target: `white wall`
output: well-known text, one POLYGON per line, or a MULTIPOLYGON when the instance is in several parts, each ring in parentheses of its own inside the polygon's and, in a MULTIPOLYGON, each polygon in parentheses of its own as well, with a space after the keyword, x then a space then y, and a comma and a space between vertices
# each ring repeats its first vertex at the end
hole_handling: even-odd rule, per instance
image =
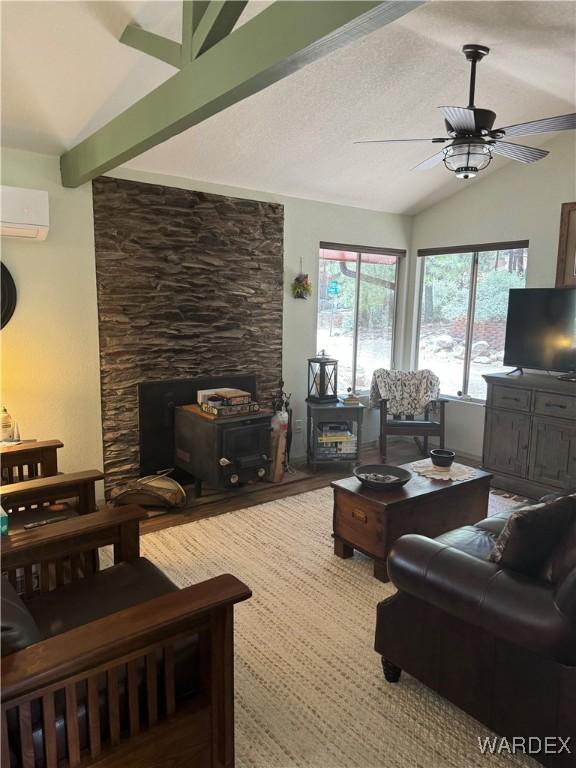
MULTIPOLYGON (((91 184, 72 191, 59 186, 58 158, 4 149, 2 183, 49 190, 51 227, 47 241, 29 243, 3 238, 3 258, 12 272, 19 290, 19 303, 13 319, 2 333, 4 377, 2 399, 21 424, 23 436, 61 437, 67 446, 61 466, 68 470, 102 465, 98 337, 91 184)), ((308 301, 294 300, 290 292, 291 282, 300 269, 300 257, 316 288, 318 280, 318 248, 321 240, 408 249, 411 218, 407 217, 290 198, 174 177, 120 169, 109 175, 146 182, 162 184, 220 194, 283 203, 285 207, 285 291, 283 328, 283 365, 286 390, 291 393, 295 420, 305 420, 307 358, 316 354, 316 325, 317 293, 308 301)), ((365 440, 375 440, 377 427, 374 414, 367 414, 365 440)), ((304 456, 304 432, 294 435, 293 456, 304 456)))
POLYGON ((13 150, 2 150, 2 184, 47 190, 49 194, 50 233, 45 241, 29 241, 2 237, 2 259, 13 275, 18 290, 18 302, 12 319, 0 334, 2 350, 2 401, 19 424, 22 438, 61 439, 65 446, 59 453, 60 468, 69 471, 102 467, 99 355, 91 189, 88 185, 74 191, 61 187, 58 158, 13 150))
MULTIPOLYGON (((555 282, 561 203, 576 200, 576 146, 573 133, 567 131, 545 145, 550 155, 531 166, 510 162, 500 170, 463 188, 460 192, 415 216, 413 222, 408 289, 412 304, 406 308, 406 335, 413 341, 409 346, 414 356, 416 346, 415 337, 420 270, 417 257, 417 249, 500 241, 529 240, 527 287, 552 287, 555 282)), ((449 446, 473 456, 481 456, 484 420, 484 406, 454 401, 447 409, 447 442, 449 446)), ((413 355, 405 364, 415 361, 413 355)))

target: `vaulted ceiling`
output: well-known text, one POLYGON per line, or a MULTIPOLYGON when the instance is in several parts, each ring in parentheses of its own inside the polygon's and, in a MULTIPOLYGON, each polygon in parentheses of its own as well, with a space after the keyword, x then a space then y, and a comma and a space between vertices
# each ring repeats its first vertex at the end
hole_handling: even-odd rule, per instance
MULTIPOLYGON (((355 139, 443 135, 443 126, 437 105, 466 105, 469 67, 460 51, 463 42, 487 44, 492 53, 479 65, 476 104, 496 111, 501 125, 576 111, 576 2, 499 2, 434 0, 385 27, 333 53, 132 160, 127 167, 253 189, 393 212, 413 213, 459 190, 462 184, 442 167, 416 173, 409 169, 435 151, 434 145, 353 145, 355 139)), ((180 38, 180 2, 2 2, 2 145, 59 155, 173 75, 174 69, 117 42, 127 23, 135 21, 148 30, 176 39, 180 38)), ((251 0, 238 23, 243 24, 269 3, 251 0)), ((551 136, 535 136, 517 141, 541 147, 551 136)), ((484 174, 493 172, 508 162, 498 157, 484 174)), ((529 181, 530 166, 523 167, 529 181)))

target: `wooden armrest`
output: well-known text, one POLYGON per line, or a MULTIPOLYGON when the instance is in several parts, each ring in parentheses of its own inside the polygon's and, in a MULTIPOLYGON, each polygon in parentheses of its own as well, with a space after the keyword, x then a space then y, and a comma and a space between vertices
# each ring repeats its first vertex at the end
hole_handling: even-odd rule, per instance
POLYGON ((115 553, 115 561, 130 559, 138 554, 139 521, 147 517, 145 510, 135 504, 119 507, 106 507, 89 515, 71 518, 33 529, 17 531, 3 538, 1 543, 2 565, 4 569, 16 568, 50 559, 63 557, 78 552, 113 544, 119 549, 115 553))
POLYGON ((234 576, 225 574, 175 592, 169 593, 40 642, 3 658, 2 663, 2 702, 32 693, 37 689, 58 683, 139 649, 190 630, 211 611, 235 604, 251 597, 251 590, 234 576))
POLYGON ((9 502, 21 496, 26 499, 39 497, 46 493, 51 494, 55 493, 65 495, 67 491, 73 491, 78 486, 99 481, 105 478, 100 470, 88 470, 74 473, 68 473, 47 477, 37 478, 4 486, 0 490, 0 498, 9 502))
POLYGON ((38 441, 28 440, 17 444, 0 447, 0 455, 4 456, 7 455, 11 456, 20 455, 20 454, 24 456, 28 453, 37 451, 38 449, 53 448, 58 449, 63 447, 63 443, 59 440, 54 440, 38 441))

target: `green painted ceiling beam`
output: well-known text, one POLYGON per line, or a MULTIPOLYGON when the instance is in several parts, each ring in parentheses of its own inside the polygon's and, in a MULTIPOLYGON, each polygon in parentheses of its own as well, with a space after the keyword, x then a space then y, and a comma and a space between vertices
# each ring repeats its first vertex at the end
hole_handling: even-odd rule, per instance
POLYGON ((76 187, 120 165, 274 83, 327 54, 391 22, 423 4, 424 0, 388 0, 384 2, 357 0, 304 0, 278 0, 183 68, 169 79, 61 157, 61 172, 64 186, 76 187))
POLYGON ((247 4, 248 0, 210 0, 208 5, 193 33, 191 56, 195 59, 231 33, 235 25, 247 4))
POLYGON ((128 25, 125 29, 120 39, 120 42, 165 62, 177 68, 181 67, 181 44, 148 31, 136 25, 128 25))
POLYGON ((199 24, 211 0, 183 0, 182 25, 182 61, 183 65, 187 64, 193 59, 192 50, 192 43, 193 35, 199 24))

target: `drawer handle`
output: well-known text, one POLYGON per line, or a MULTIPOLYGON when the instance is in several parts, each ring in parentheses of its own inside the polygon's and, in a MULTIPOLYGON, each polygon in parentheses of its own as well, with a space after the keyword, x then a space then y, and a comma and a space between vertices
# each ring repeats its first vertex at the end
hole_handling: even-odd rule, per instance
POLYGON ((555 408, 566 409, 567 406, 564 404, 555 403, 551 402, 547 402, 546 401, 545 406, 549 408, 555 408))
POLYGON ((506 396, 502 396, 502 399, 505 400, 511 400, 515 402, 520 402, 520 400, 518 397, 506 396))
POLYGON ((353 509, 355 510, 352 510, 352 517, 357 520, 364 523, 367 523, 367 514, 358 510, 353 509))

